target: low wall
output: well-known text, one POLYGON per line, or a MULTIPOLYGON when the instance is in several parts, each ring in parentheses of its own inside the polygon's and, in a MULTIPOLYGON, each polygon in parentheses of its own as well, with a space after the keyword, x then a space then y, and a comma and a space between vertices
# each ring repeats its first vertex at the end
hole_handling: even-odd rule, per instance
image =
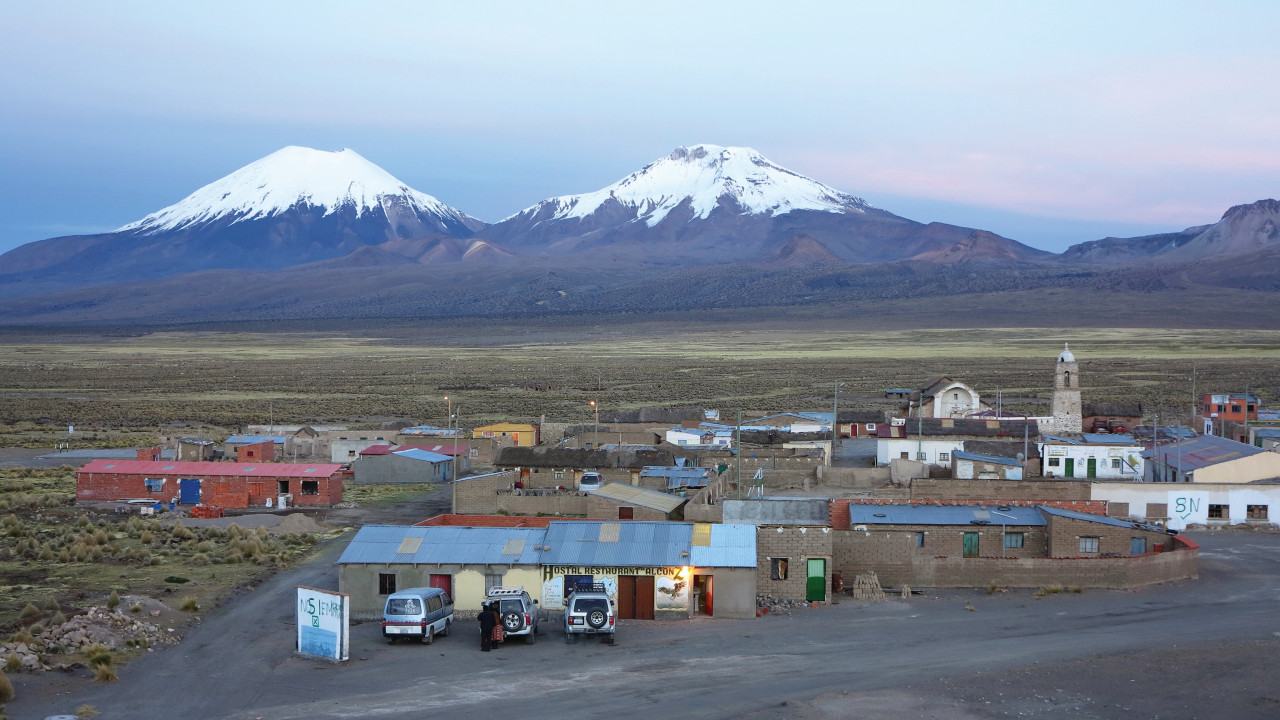
POLYGON ((851 468, 818 466, 816 470, 817 479, 821 486, 846 489, 867 490, 881 487, 888 484, 891 480, 891 471, 889 467, 875 468, 851 468))
POLYGON ((965 505, 991 507, 1003 505, 1022 507, 1034 507, 1039 505, 1099 515, 1106 515, 1106 501, 1026 500, 985 499, 955 500, 946 501, 936 500, 878 498, 839 498, 830 500, 830 527, 839 530, 850 530, 849 504, 892 505, 927 505, 948 506, 965 505))
POLYGON ((999 480, 917 478, 910 481, 912 499, 1001 501, 1030 500, 1041 502, 1052 500, 1073 501, 1088 501, 1091 497, 1091 486, 1087 481, 999 480))
POLYGON ((959 588, 982 587, 993 584, 1003 587, 1034 588, 1057 586, 1073 588, 1110 588, 1123 589, 1182 579, 1198 578, 1198 546, 1181 538, 1172 538, 1175 550, 1130 557, 1088 558, 1016 558, 986 557, 966 558, 959 555, 935 556, 915 548, 915 533, 887 531, 847 531, 837 531, 833 544, 834 566, 847 577, 875 570, 882 585, 889 588, 905 585, 914 588, 959 588))

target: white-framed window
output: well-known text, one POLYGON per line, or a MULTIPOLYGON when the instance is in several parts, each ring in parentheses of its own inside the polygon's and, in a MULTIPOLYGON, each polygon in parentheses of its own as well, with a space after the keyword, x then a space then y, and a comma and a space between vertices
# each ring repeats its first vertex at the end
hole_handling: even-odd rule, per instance
POLYGON ((950 462, 950 452, 939 452, 939 462, 950 462))
POLYGON ((1248 519, 1255 520, 1268 520, 1268 505, 1247 505, 1246 510, 1246 515, 1248 519))
POLYGON ((786 580, 788 576, 788 572, 789 558, 769 558, 770 562, 770 580, 786 580))
POLYGON ((1113 458, 1111 461, 1111 467, 1114 469, 1122 469, 1122 460, 1119 458, 1113 458))
POLYGON ((164 480, 162 479, 156 479, 148 478, 144 480, 147 492, 152 493, 157 493, 162 492, 164 480))
POLYGON ((1100 538, 1092 536, 1083 536, 1079 538, 1079 552, 1083 554, 1086 553, 1098 553, 1099 551, 1100 538))
POLYGON ((490 590, 496 587, 501 587, 504 575, 501 573, 485 573, 485 587, 486 593, 490 590))

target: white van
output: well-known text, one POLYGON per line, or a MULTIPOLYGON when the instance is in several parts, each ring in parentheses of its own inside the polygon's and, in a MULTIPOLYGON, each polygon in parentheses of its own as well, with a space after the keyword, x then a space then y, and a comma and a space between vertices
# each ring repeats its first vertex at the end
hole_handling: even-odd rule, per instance
POLYGON ((448 636, 454 619, 454 608, 452 600, 443 589, 421 587, 404 590, 389 595, 384 606, 382 625, 383 634, 391 644, 399 638, 419 638, 424 644, 431 644, 436 636, 448 636))

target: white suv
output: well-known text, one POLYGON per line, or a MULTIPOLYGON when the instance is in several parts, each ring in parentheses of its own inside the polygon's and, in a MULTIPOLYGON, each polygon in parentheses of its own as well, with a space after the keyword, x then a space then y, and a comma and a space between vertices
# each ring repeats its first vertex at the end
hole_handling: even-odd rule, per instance
POLYGON ((484 604, 498 603, 500 620, 506 636, 523 636, 527 644, 534 644, 539 631, 538 604, 521 586, 511 588, 495 587, 489 590, 484 604))
POLYGON ((588 588, 584 587, 572 591, 565 602, 564 627, 566 642, 572 642, 580 635, 592 634, 602 636, 607 643, 612 645, 615 641, 616 619, 613 600, 611 601, 603 584, 594 584, 588 588))
POLYGON ((591 492, 600 489, 603 484, 603 478, 601 474, 597 472, 584 472, 579 482, 579 490, 585 492, 591 492))

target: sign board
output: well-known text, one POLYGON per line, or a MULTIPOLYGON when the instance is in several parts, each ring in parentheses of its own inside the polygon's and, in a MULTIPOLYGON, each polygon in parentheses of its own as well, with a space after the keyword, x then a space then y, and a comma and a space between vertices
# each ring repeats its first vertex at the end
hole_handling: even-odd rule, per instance
POLYGON ((297 591, 296 620, 297 628, 297 641, 296 648, 298 653, 340 661, 349 660, 349 595, 336 592, 298 586, 297 591))

